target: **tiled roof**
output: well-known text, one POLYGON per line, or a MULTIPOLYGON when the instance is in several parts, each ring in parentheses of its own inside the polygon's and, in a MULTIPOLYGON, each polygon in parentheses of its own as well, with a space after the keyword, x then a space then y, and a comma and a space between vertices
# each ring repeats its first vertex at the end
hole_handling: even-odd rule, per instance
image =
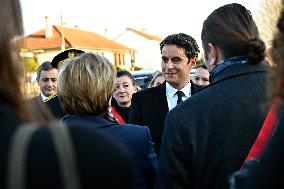
POLYGON ((119 35, 120 36, 127 31, 131 31, 138 34, 139 35, 143 36, 145 38, 150 40, 154 40, 160 42, 163 40, 161 38, 147 33, 143 31, 141 31, 131 28, 126 28, 126 31, 119 35))
MULTIPOLYGON (((93 32, 86 31, 80 30, 76 28, 71 28, 63 27, 63 30, 66 48, 77 48, 94 49, 98 50, 99 49, 103 50, 120 51, 129 51, 132 49, 116 42, 108 39, 104 37, 93 32)), ((61 47, 61 27, 53 26, 53 34, 51 38, 45 38, 45 29, 44 29, 20 39, 19 42, 22 43, 24 48, 33 49, 57 49, 61 47)))

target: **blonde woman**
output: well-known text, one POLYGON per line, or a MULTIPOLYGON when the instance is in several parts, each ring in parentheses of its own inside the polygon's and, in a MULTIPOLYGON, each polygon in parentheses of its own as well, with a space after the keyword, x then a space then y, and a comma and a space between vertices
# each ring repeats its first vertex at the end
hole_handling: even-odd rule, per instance
POLYGON ((59 72, 58 81, 58 94, 61 105, 64 110, 68 115, 63 118, 63 122, 70 126, 78 124, 83 125, 97 131, 101 131, 108 134, 120 144, 129 151, 135 164, 136 188, 149 188, 153 187, 157 165, 157 159, 153 149, 153 145, 148 127, 143 127, 135 125, 119 125, 116 120, 110 112, 111 100, 115 85, 116 71, 110 62, 105 58, 97 54, 89 53, 85 53, 69 61, 63 65, 59 72))
POLYGON ((153 78, 152 79, 149 84, 149 88, 154 87, 155 87, 162 84, 165 80, 164 75, 163 77, 162 72, 158 71, 157 70, 154 74, 153 78))

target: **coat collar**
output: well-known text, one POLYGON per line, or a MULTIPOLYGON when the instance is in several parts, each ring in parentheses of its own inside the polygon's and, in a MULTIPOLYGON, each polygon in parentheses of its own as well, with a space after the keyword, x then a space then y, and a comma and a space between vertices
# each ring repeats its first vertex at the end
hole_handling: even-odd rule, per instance
POLYGON ((102 117, 94 115, 86 115, 82 116, 74 115, 65 115, 62 120, 68 125, 80 124, 84 124, 84 125, 93 127, 97 128, 108 127, 113 125, 117 125, 117 124, 106 119, 102 117))
POLYGON ((214 84, 215 83, 228 78, 237 76, 251 73, 260 72, 267 72, 269 65, 263 62, 262 63, 256 64, 241 64, 232 66, 224 70, 217 75, 210 85, 214 84))

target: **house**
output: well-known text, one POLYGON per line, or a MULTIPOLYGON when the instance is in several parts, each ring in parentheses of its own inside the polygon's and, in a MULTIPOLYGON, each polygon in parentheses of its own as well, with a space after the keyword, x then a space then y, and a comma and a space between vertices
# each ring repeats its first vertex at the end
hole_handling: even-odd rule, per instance
POLYGON ((51 61, 53 57, 63 50, 71 48, 75 48, 83 50, 86 52, 95 52, 102 55, 112 62, 116 66, 125 69, 130 70, 134 59, 134 50, 126 46, 114 41, 108 39, 104 37, 93 32, 88 31, 84 31, 77 28, 69 28, 60 26, 50 25, 46 24, 46 28, 39 31, 31 34, 22 38, 17 41, 23 47, 21 51, 21 55, 25 57, 35 57, 38 63, 41 63, 45 61, 51 61))
POLYGON ((126 28, 126 30, 124 31, 115 38, 113 40, 121 44, 126 45, 131 48, 135 50, 135 59, 134 61, 136 66, 140 67, 144 69, 159 70, 161 69, 161 56, 160 47, 159 45, 162 40, 161 38, 147 33, 145 31, 141 31, 131 28, 126 28))

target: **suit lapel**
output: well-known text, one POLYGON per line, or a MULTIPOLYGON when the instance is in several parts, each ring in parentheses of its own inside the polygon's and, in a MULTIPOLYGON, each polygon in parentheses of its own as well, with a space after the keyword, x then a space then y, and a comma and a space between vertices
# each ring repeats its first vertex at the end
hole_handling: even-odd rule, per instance
POLYGON ((164 83, 156 87, 156 88, 153 94, 154 94, 153 102, 157 108, 161 116, 161 118, 163 118, 164 119, 168 111, 169 111, 167 102, 166 93, 166 82, 164 82, 164 83))
POLYGON ((44 103, 43 102, 41 95, 38 95, 37 98, 38 102, 44 103))

